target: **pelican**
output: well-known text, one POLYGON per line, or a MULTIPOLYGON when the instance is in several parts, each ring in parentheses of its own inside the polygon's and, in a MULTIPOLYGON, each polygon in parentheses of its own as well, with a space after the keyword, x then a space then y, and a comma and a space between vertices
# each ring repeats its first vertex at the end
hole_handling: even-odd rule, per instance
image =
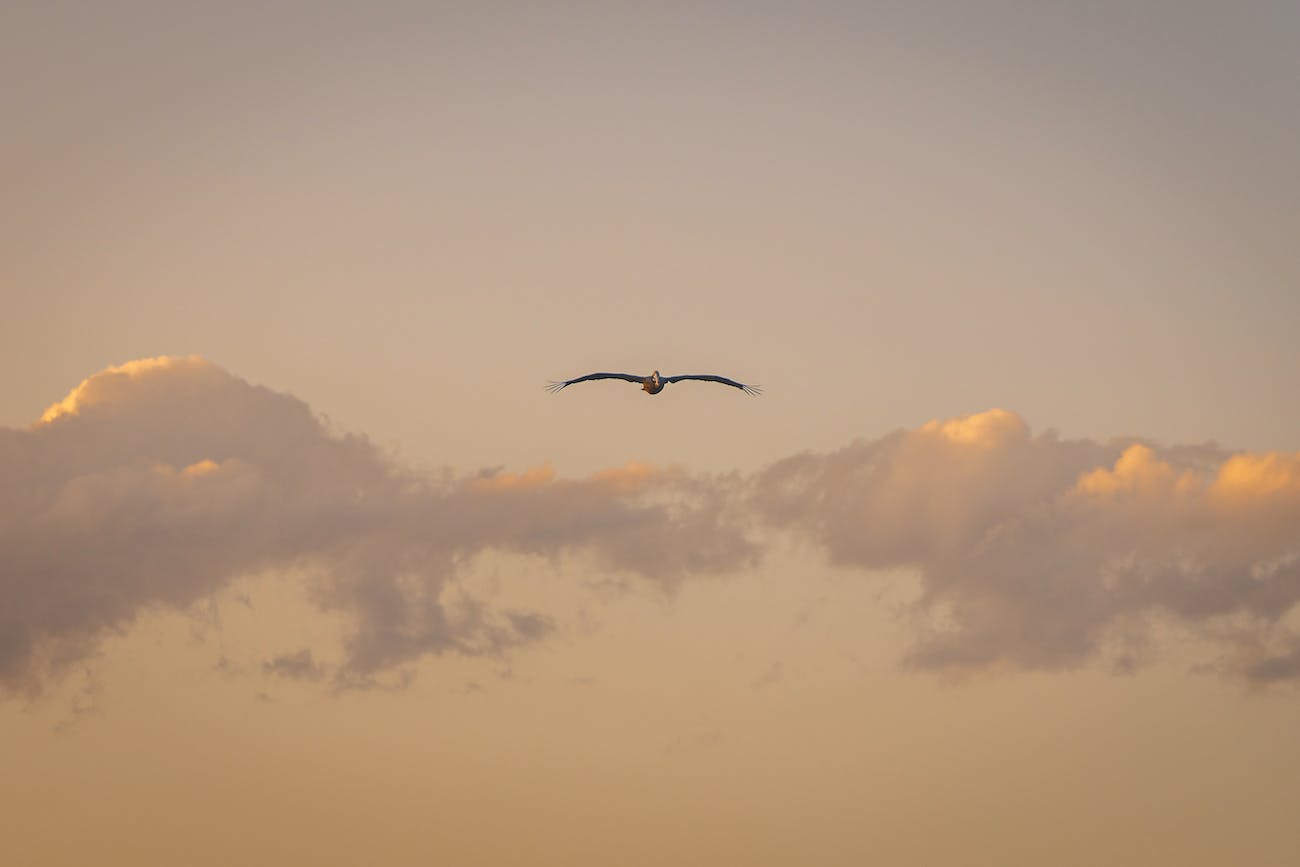
POLYGON ((761 387, 748 385, 718 375, 680 375, 668 377, 662 377, 659 371, 655 370, 650 376, 642 376, 620 373, 599 372, 568 380, 548 383, 547 390, 554 393, 576 383, 592 380, 609 379, 617 379, 640 384, 647 395, 655 395, 662 391, 666 384, 687 380, 694 380, 715 382, 738 388, 750 395, 758 395, 762 393, 761 387))

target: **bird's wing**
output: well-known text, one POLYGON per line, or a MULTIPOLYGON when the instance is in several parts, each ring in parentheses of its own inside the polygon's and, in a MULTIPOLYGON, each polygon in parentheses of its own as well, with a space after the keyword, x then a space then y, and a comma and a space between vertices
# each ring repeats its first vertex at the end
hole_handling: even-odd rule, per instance
POLYGON ((751 395, 758 395, 762 393, 762 387, 747 385, 722 376, 712 375, 678 375, 664 378, 664 382, 673 383, 684 380, 695 380, 715 382, 738 388, 751 395))
POLYGON ((552 392, 557 392, 570 385, 584 381, 606 379, 619 379, 640 384, 644 382, 645 377, 622 373, 598 372, 565 381, 548 383, 547 389, 552 392))

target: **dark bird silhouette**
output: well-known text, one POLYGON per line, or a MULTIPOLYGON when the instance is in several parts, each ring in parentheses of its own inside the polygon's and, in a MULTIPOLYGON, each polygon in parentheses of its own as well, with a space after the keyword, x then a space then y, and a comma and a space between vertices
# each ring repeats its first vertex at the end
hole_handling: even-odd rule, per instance
POLYGON ((748 385, 722 376, 701 374, 664 377, 657 370, 647 377, 623 373, 597 372, 565 381, 552 382, 547 385, 547 389, 553 393, 573 384, 592 380, 617 379, 640 384, 649 395, 659 394, 667 384, 687 380, 695 380, 719 383, 740 389, 750 395, 758 395, 762 393, 761 387, 748 385))

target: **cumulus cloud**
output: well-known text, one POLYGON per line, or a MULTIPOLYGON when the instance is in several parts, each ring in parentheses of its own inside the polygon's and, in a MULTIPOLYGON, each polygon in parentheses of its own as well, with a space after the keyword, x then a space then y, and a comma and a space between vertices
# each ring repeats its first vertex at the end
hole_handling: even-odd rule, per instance
MULTIPOLYGON (((147 607, 186 607, 242 576, 279 568, 299 567, 315 577, 313 597, 322 608, 343 613, 352 626, 336 676, 340 683, 363 684, 376 674, 432 653, 485 654, 541 639, 553 628, 549 619, 530 611, 496 611, 458 589, 457 565, 486 548, 554 556, 584 551, 606 567, 670 583, 692 573, 724 571, 751 563, 758 553, 729 509, 728 485, 634 463, 581 479, 559 479, 546 467, 526 473, 422 476, 393 461, 361 436, 334 433, 300 399, 246 382, 198 356, 135 361, 91 376, 27 429, 0 428, 0 627, 0 688, 31 690, 93 652, 104 635, 125 629, 147 607)), ((298 677, 319 665, 311 656, 272 659, 268 672, 298 677)))
POLYGON ((1122 671, 1140 663, 1156 620, 1168 617, 1209 636, 1229 639, 1228 667, 1256 683, 1300 677, 1296 640, 1284 623, 1300 599, 1300 454, 1231 454, 1213 446, 1163 448, 1130 439, 1104 443, 1062 440, 1050 432, 1034 436, 1021 418, 999 409, 853 443, 834 453, 797 455, 773 465, 754 479, 753 507, 769 522, 816 541, 835 563, 867 570, 908 570, 920 576, 920 635, 905 659, 910 666, 958 673, 1000 669, 1059 669, 1075 667, 1103 653, 1122 671))

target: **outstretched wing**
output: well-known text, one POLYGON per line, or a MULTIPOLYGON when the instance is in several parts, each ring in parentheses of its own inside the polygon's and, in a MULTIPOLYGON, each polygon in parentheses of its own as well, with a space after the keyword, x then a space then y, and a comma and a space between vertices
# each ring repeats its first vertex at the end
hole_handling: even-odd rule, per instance
POLYGON ((549 383, 545 388, 553 393, 573 384, 591 380, 610 379, 619 379, 639 384, 644 382, 645 377, 622 373, 598 372, 565 381, 549 383))
POLYGON ((762 393, 762 387, 747 385, 722 376, 712 375, 679 375, 663 378, 665 382, 672 383, 684 380, 695 380, 715 382, 738 388, 751 395, 758 395, 762 393))

